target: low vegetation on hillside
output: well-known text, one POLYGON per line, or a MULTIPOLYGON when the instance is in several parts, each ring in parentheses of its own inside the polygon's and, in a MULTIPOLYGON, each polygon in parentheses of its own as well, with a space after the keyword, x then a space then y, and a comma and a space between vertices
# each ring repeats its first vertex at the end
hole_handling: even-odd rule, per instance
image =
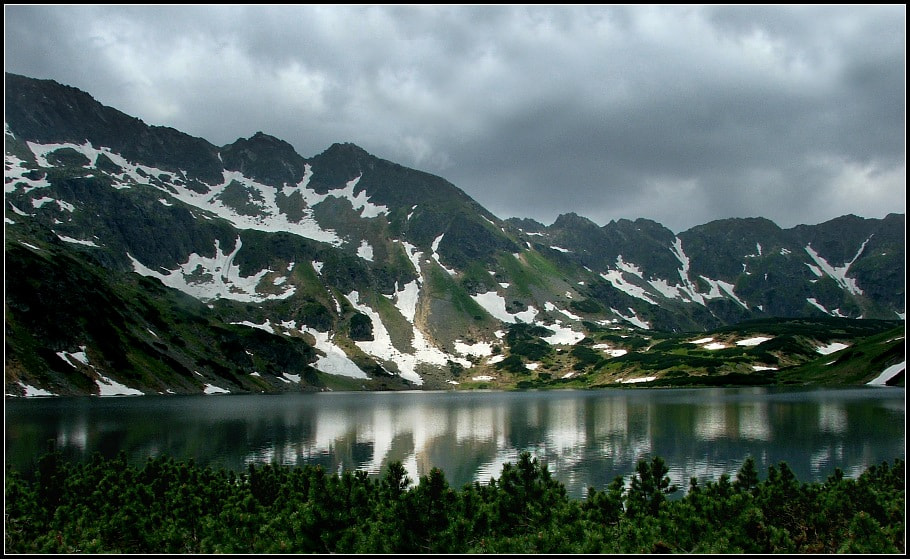
POLYGON ((785 462, 770 467, 764 480, 748 457, 733 480, 726 474, 701 486, 693 479, 683 497, 669 481, 667 464, 660 458, 642 459, 628 481, 619 475, 607 488, 591 488, 583 500, 570 499, 563 484, 553 479, 547 467, 525 451, 516 464, 506 463, 498 479, 451 488, 439 468, 411 484, 401 463, 391 463, 382 477, 369 477, 364 471, 330 473, 317 466, 293 467, 251 464, 245 473, 207 468, 165 457, 150 458, 142 468, 129 465, 124 454, 108 461, 99 457, 79 465, 68 464, 56 453, 43 456, 34 475, 7 470, 5 485, 5 551, 9 553, 640 553, 903 553, 905 549, 905 466, 903 458, 873 466, 853 480, 836 469, 824 482, 800 483, 785 462))
MULTIPOLYGON (((573 346, 553 346, 544 340, 551 333, 544 328, 520 323, 510 326, 498 355, 486 360, 464 375, 459 388, 534 389, 549 388, 659 387, 793 385, 858 385, 867 383, 890 366, 904 361, 904 324, 898 321, 856 320, 833 318, 753 320, 707 333, 669 333, 585 324, 590 335, 573 346)), ((902 372, 890 381, 888 385, 905 386, 902 372)))

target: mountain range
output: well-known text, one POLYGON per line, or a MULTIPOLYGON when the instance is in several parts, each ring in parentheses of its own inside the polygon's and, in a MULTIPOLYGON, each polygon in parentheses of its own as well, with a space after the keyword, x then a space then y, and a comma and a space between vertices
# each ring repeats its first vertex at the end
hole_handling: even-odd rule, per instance
POLYGON ((220 147, 172 128, 150 125, 94 100, 88 93, 55 82, 5 74, 5 375, 7 396, 427 389, 533 386, 571 380, 584 386, 777 371, 821 357, 826 347, 846 348, 859 338, 886 334, 878 366, 902 366, 905 311, 905 215, 894 213, 878 220, 846 215, 824 223, 783 229, 765 218, 721 219, 676 234, 651 219, 617 220, 601 226, 575 213, 561 215, 549 226, 530 219, 499 219, 447 180, 373 156, 354 144, 335 144, 314 157, 301 157, 289 143, 261 132, 220 147), (675 362, 656 368, 641 365, 664 343, 663 355, 694 356, 686 348, 721 356, 708 366, 675 362), (804 324, 811 332, 774 332, 774 324, 804 324), (730 329, 745 324, 737 339, 730 329))

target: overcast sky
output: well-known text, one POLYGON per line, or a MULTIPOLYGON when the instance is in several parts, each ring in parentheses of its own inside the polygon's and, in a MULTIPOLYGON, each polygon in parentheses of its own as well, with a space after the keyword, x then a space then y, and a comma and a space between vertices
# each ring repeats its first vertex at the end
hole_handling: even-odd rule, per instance
POLYGON ((353 142, 376 156, 446 178, 499 217, 529 217, 550 225, 559 214, 574 212, 603 225, 614 219, 652 218, 677 233, 712 220, 734 217, 767 217, 782 227, 820 223, 848 213, 875 218, 906 211, 906 5, 854 6, 422 6, 383 5, 231 6, 5 6, 5 68, 8 72, 49 79, 84 90, 99 101, 154 125, 170 126, 221 146, 261 131, 290 142, 303 157, 314 157, 336 142, 353 142))

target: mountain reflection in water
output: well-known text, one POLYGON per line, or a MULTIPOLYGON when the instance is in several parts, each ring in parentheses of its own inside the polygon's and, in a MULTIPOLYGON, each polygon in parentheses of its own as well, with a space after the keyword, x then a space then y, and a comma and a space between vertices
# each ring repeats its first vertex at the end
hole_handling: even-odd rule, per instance
POLYGON ((584 496, 588 485, 603 489, 618 475, 630 476, 638 459, 660 456, 669 464, 671 480, 685 490, 691 477, 715 480, 725 472, 734 477, 746 456, 754 456, 763 478, 769 466, 785 460, 801 481, 824 480, 837 466, 854 478, 870 465, 905 457, 904 389, 882 387, 839 389, 782 389, 778 388, 602 390, 598 391, 345 393, 92 398, 7 399, 6 461, 19 469, 30 469, 50 438, 71 460, 87 460, 95 451, 110 457, 123 450, 135 464, 162 453, 180 459, 192 458, 199 464, 244 471, 249 463, 274 462, 287 465, 319 464, 330 471, 361 470, 380 476, 392 461, 402 462, 413 481, 439 466, 453 487, 498 476, 505 462, 516 462, 520 451, 532 451, 575 498, 584 496))

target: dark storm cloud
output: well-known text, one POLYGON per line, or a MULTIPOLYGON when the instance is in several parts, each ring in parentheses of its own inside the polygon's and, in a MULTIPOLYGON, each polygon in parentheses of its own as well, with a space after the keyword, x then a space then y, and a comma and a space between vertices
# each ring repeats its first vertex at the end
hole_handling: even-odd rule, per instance
POLYGON ((905 6, 712 6, 700 7, 618 6, 310 6, 287 7, 67 6, 6 6, 6 71, 59 81, 89 92, 100 101, 154 124, 171 126, 221 145, 261 130, 287 140, 304 156, 316 155, 334 142, 354 142, 380 157, 446 177, 500 217, 531 217, 550 224, 560 213, 574 212, 603 224, 613 219, 647 217, 678 231, 718 218, 764 216, 784 227, 822 222, 850 212, 869 218, 905 210, 905 6))

